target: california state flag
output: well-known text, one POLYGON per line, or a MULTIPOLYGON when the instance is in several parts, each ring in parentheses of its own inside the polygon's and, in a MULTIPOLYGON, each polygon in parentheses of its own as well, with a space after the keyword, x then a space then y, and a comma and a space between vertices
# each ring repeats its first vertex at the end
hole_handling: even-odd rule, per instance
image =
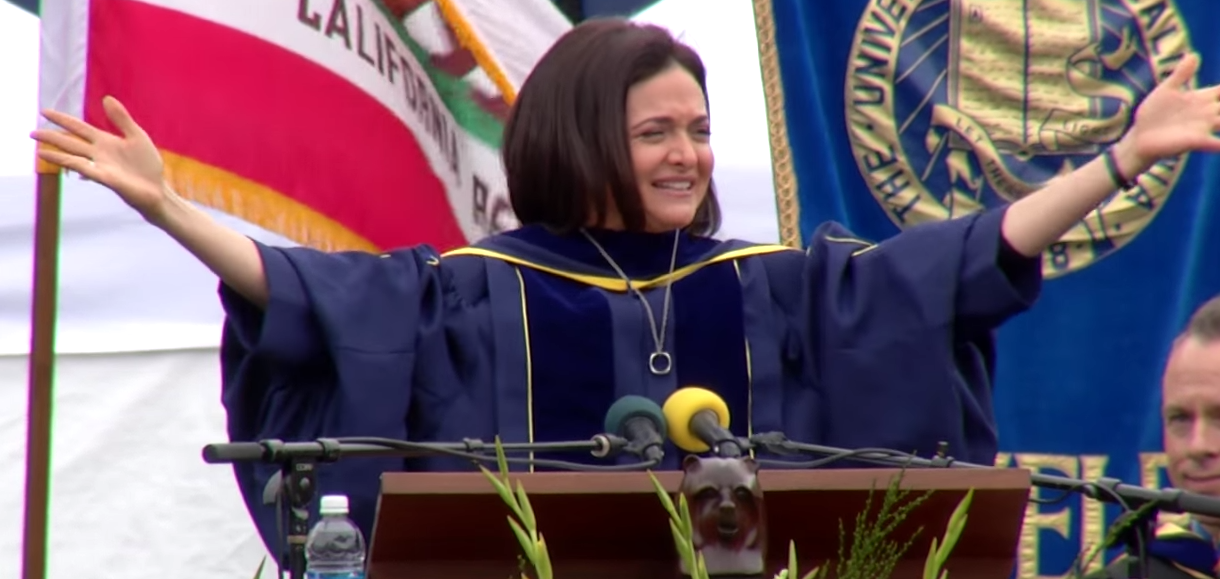
POLYGON ((153 0, 42 0, 41 105, 84 117, 87 122, 113 131, 100 105, 107 94, 120 99, 162 150, 171 184, 181 195, 307 245, 328 249, 382 249, 425 242, 447 250, 514 224, 505 196, 499 144, 508 104, 535 61, 570 25, 548 0, 153 0))

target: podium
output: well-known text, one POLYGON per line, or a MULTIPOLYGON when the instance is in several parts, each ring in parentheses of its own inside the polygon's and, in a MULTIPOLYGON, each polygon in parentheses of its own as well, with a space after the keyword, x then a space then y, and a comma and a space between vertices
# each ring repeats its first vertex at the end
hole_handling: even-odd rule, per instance
MULTIPOLYGON (((507 579, 520 577, 519 545, 508 523, 510 511, 482 472, 466 473, 385 473, 372 537, 368 565, 369 579, 507 579)), ((667 515, 647 472, 613 473, 548 472, 511 474, 514 481, 521 481, 534 509, 539 530, 548 545, 556 579, 679 579, 681 575, 667 515)), ((969 489, 974 489, 967 525, 946 566, 953 579, 1009 579, 1015 567, 1017 547, 1031 482, 1029 471, 1021 469, 909 469, 902 473, 902 488, 914 491, 935 491, 889 536, 904 542, 916 528, 923 527, 895 570, 894 578, 920 578, 932 538, 940 538, 954 509, 969 489)), ((764 470, 759 472, 767 516, 769 579, 787 564, 789 541, 795 541, 801 576, 816 565, 828 566, 831 578, 839 549, 840 521, 850 538, 857 517, 874 487, 873 509, 881 502, 898 469, 764 470)), ((682 480, 681 471, 660 471, 654 475, 673 496, 682 480)))

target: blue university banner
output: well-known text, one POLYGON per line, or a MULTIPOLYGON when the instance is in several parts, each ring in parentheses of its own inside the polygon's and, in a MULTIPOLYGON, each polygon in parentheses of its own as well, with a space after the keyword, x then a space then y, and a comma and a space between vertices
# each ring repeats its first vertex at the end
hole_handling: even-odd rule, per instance
MULTIPOLYGON (((1128 129, 1139 102, 1188 50, 1202 55, 1197 84, 1220 82, 1220 1, 1210 0, 754 0, 774 152, 781 231, 786 243, 803 244, 820 221, 839 220, 863 237, 881 240, 912 224, 958 216, 1011 201, 1091 159, 1128 129)), ((1161 453, 1160 378, 1168 347, 1192 310, 1220 289, 1220 163, 1214 155, 1195 154, 1161 163, 1141 177, 1138 189, 1113 196, 1044 255, 1046 283, 1040 302, 1000 330, 996 402, 1003 464, 1091 480, 1105 476, 1153 486, 1166 486, 1161 453)), ((1116 512, 1072 496, 1056 505, 1031 504, 1020 546, 1019 578, 1061 576, 1081 549, 1100 542, 1116 512)))

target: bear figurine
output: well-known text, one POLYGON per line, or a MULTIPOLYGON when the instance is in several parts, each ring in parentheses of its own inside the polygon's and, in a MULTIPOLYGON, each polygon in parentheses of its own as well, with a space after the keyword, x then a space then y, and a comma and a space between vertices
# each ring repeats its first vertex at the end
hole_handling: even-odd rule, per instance
MULTIPOLYGON (((689 506, 693 530, 692 540, 695 550, 703 554, 709 576, 716 578, 755 578, 764 576, 766 556, 766 521, 763 494, 758 478, 759 464, 751 457, 735 458, 705 457, 690 455, 682 463, 684 475, 679 490, 689 506)), ((688 577, 690 572, 683 563, 681 572, 688 577)))

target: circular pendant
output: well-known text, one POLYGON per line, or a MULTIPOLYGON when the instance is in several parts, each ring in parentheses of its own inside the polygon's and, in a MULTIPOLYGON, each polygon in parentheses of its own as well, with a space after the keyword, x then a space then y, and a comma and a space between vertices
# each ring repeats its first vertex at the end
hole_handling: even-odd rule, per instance
POLYGON ((650 355, 648 364, 650 370, 653 374, 659 376, 666 375, 672 370, 672 358, 668 352, 660 351, 662 352, 656 352, 650 355))

